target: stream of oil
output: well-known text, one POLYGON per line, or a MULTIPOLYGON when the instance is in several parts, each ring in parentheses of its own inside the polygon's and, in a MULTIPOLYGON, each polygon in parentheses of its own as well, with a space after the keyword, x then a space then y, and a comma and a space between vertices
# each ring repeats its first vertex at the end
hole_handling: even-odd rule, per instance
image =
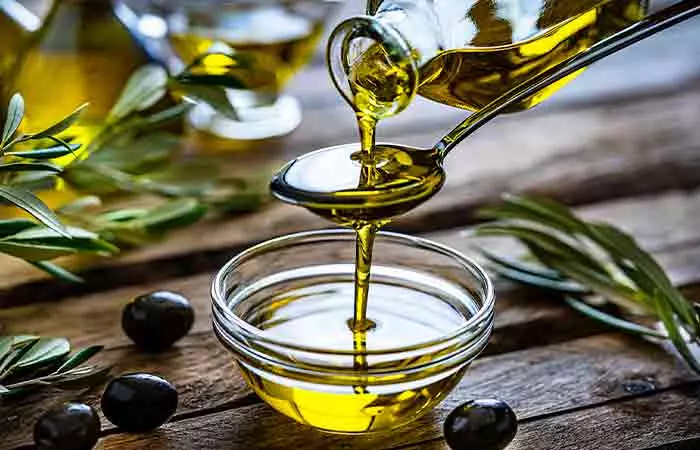
MULTIPOLYGON (((356 231, 354 314, 347 322, 353 334, 355 371, 366 371, 367 334, 372 332, 374 322, 367 316, 373 244, 377 231, 396 217, 413 209, 437 193, 446 181, 441 159, 434 151, 390 144, 375 144, 375 131, 377 122, 397 110, 396 105, 411 102, 408 71, 390 61, 382 46, 373 44, 352 65, 349 76, 360 136, 360 143, 326 148, 304 155, 289 163, 272 179, 271 188, 275 196, 286 202, 302 206, 323 217, 356 231)), ((544 2, 538 16, 525 21, 505 16, 494 17, 494 9, 486 8, 471 10, 475 27, 473 45, 440 53, 420 68, 419 94, 444 104, 474 110, 488 103, 519 83, 563 61, 641 18, 646 8, 645 0, 560 0, 544 2)), ((515 110, 527 109, 542 101, 573 78, 574 74, 519 105, 515 110)), ((355 386, 357 395, 365 392, 365 386, 355 386)), ((477 2, 484 5, 495 2, 477 2)))

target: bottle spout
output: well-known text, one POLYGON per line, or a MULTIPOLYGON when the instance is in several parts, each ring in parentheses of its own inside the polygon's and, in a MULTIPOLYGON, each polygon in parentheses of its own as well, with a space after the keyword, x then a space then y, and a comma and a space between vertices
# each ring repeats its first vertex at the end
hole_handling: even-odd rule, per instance
POLYGON ((331 79, 337 90, 357 113, 378 120, 398 113, 408 106, 418 89, 418 69, 412 48, 401 34, 394 28, 383 23, 375 17, 359 16, 345 20, 336 27, 329 38, 326 56, 331 79))

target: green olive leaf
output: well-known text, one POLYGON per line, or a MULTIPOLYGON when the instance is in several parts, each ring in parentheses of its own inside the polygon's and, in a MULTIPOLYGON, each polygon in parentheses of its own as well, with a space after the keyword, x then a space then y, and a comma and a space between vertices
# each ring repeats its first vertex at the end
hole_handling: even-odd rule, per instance
POLYGON ((30 261, 30 264, 56 278, 73 283, 83 283, 84 279, 61 267, 55 264, 48 261, 30 261))
POLYGON ((16 162, 12 163, 0 164, 0 173, 17 172, 27 171, 30 172, 42 171, 46 172, 59 173, 63 170, 61 167, 54 164, 48 163, 35 163, 16 162))
POLYGON ((137 117, 123 125, 131 130, 146 130, 172 121, 181 117, 194 106, 190 103, 180 103, 178 105, 168 108, 145 117, 137 117))
POLYGON ((24 116, 24 101, 22 97, 19 93, 15 93, 10 100, 7 112, 7 117, 4 126, 2 136, 0 139, 0 148, 4 148, 7 143, 12 139, 12 137, 17 130, 24 116))
POLYGON ((107 255, 118 253, 118 248, 112 244, 100 239, 98 234, 83 229, 72 227, 65 228, 69 237, 67 238, 50 229, 39 227, 27 229, 13 235, 0 239, 0 245, 7 244, 12 244, 46 246, 71 250, 107 255))
POLYGON ((53 211, 52 211, 37 197, 33 193, 8 186, 0 186, 0 197, 24 210, 48 227, 65 236, 68 237, 68 234, 53 211))
MULTIPOLYGON (((564 276, 566 282, 575 282, 606 300, 614 303, 630 314, 660 320, 666 329, 667 335, 600 310, 577 298, 568 298, 567 303, 573 308, 597 320, 627 332, 671 340, 677 351, 694 371, 700 373, 700 364, 688 347, 688 340, 700 341, 700 309, 683 296, 653 257, 639 246, 632 236, 609 224, 597 222, 586 222, 575 215, 564 206, 549 200, 518 197, 507 197, 504 204, 483 210, 482 215, 504 221, 476 227, 476 235, 503 236, 514 238, 527 247, 529 251, 543 266, 564 276)), ((513 264, 498 257, 487 258, 500 274, 524 283, 544 287, 558 282, 535 273, 524 266, 513 264)), ((585 295, 572 293, 574 297, 585 295)))
POLYGON ((70 356, 59 368, 54 371, 54 374, 57 374, 67 372, 79 366, 94 356, 98 353, 103 350, 104 346, 91 346, 79 350, 70 356))
POLYGON ((504 195, 502 204, 492 207, 482 208, 478 213, 478 217, 502 220, 513 219, 526 220, 556 229, 569 233, 586 233, 586 225, 566 208, 559 204, 550 200, 542 198, 535 199, 522 197, 511 195, 504 195))
POLYGON ((566 297, 565 302, 574 309, 596 320, 624 331, 634 334, 648 336, 667 340, 667 336, 653 329, 628 321, 619 318, 613 315, 604 312, 596 308, 581 300, 571 297, 566 297))
POLYGON ((90 210, 96 210, 102 206, 102 202, 100 198, 94 195, 87 196, 81 197, 67 204, 62 206, 57 210, 59 214, 66 215, 72 215, 76 214, 83 213, 90 210))
POLYGON ((30 220, 26 219, 5 219, 0 221, 0 238, 18 233, 29 228, 32 228, 36 226, 36 223, 30 220))
MULTIPOLYGON (((9 355, 14 348, 26 345, 26 344, 37 341, 39 338, 38 336, 26 335, 19 335, 17 336, 0 336, 0 363, 4 362, 5 358, 9 355)), ((2 372, 1 368, 0 372, 2 372)))
POLYGON ((68 155, 77 150, 82 146, 79 144, 66 144, 66 146, 62 145, 57 146, 26 151, 9 152, 5 155, 31 159, 50 159, 57 158, 68 155))
POLYGON ((23 259, 30 262, 36 262, 53 259, 60 257, 78 253, 78 249, 69 248, 61 246, 42 245, 30 243, 28 244, 0 241, 0 252, 23 259))
POLYGON ((40 339, 39 337, 28 337, 30 338, 19 341, 13 342, 8 354, 4 357, 0 363, 0 382, 10 373, 10 370, 16 362, 24 356, 40 339))
POLYGON ((183 84, 178 87, 184 92, 185 96, 197 101, 201 101, 206 103, 223 116, 232 120, 239 120, 238 114, 230 102, 227 96, 224 88, 216 86, 202 85, 191 85, 183 84))
POLYGON ((56 134, 59 134, 67 129, 77 121, 82 113, 88 105, 87 102, 79 107, 70 114, 60 121, 53 125, 37 133, 31 135, 31 139, 39 139, 48 138, 56 134))
POLYGON ((64 338, 40 338, 23 356, 14 363, 10 369, 11 371, 24 370, 29 370, 34 369, 40 366, 45 366, 65 358, 70 353, 70 343, 64 338))
POLYGON ((207 207, 197 200, 190 198, 184 198, 169 202, 161 206, 151 210, 145 215, 137 220, 138 224, 149 231, 155 232, 189 225, 199 220, 207 213, 207 207))
POLYGON ((131 76, 127 82, 119 98, 108 114, 107 122, 113 122, 123 118, 135 112, 142 111, 156 104, 166 93, 168 75, 165 69, 158 65, 152 64, 137 69, 131 76))

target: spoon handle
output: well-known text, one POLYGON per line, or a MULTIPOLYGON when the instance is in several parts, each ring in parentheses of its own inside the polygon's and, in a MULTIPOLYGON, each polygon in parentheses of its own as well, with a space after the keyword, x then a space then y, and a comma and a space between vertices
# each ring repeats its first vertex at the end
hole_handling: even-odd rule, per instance
POLYGON ((468 117, 433 146, 441 162, 451 150, 465 138, 495 117, 506 108, 525 99, 557 81, 603 58, 627 47, 641 40, 665 29, 688 19, 700 13, 700 0, 683 0, 659 11, 593 45, 588 49, 518 85, 468 117))

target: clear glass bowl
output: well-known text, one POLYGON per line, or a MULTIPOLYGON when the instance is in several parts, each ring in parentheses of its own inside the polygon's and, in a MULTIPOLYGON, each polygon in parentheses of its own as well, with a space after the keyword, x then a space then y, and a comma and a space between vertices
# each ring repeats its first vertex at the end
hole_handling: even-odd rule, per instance
POLYGON ((229 59, 214 56, 205 60, 206 73, 216 74, 229 73, 242 83, 241 88, 227 90, 227 97, 236 109, 236 119, 220 115, 205 103, 200 103, 188 114, 189 123, 196 129, 220 137, 245 141, 251 141, 285 135, 294 130, 302 120, 299 102, 294 97, 282 94, 288 82, 312 57, 322 33, 323 26, 332 15, 341 0, 150 0, 149 13, 141 18, 140 28, 148 28, 144 34, 148 35, 155 19, 159 19, 158 30, 162 29, 171 48, 180 61, 180 66, 188 64, 205 53, 221 53, 233 55, 239 61, 237 66, 231 68, 229 59))
POLYGON ((340 433, 368 433, 394 428, 411 421, 429 411, 445 397, 459 381, 468 365, 485 348, 493 326, 494 295, 492 285, 484 270, 468 258, 445 246, 420 238, 391 233, 380 233, 376 237, 367 316, 376 325, 365 333, 352 333, 348 323, 353 316, 354 232, 350 230, 321 230, 288 235, 262 243, 234 257, 219 271, 212 285, 213 323, 215 332, 225 347, 231 351, 251 387, 269 405, 299 422, 326 431, 340 433))

